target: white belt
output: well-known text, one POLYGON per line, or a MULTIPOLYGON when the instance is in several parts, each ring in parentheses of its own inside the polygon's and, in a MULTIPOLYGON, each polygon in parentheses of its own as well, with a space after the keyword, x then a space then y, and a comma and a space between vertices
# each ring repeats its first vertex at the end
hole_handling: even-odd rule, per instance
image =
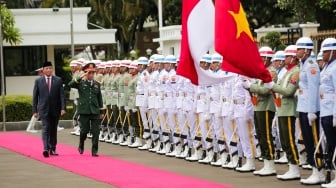
POLYGON ((334 99, 335 98, 335 94, 333 93, 320 93, 320 99, 334 99))
POLYGON ((168 97, 173 97, 173 93, 165 93, 165 96, 168 97))
POLYGON ((225 97, 221 97, 223 103, 224 102, 229 102, 229 98, 225 97))
POLYGON ((244 104, 245 102, 245 100, 243 99, 233 99, 233 103, 236 104, 244 104))

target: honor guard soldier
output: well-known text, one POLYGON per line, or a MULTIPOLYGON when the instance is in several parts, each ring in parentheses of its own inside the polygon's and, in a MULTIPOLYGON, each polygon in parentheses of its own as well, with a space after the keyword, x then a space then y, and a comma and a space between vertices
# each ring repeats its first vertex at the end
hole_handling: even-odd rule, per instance
POLYGON ((109 82, 110 82, 111 96, 111 106, 112 114, 110 122, 110 126, 111 126, 113 131, 112 136, 112 142, 113 144, 117 144, 119 133, 117 127, 120 121, 119 122, 120 115, 118 107, 118 85, 120 77, 120 61, 118 60, 114 60, 111 68, 112 74, 111 74, 109 82))
POLYGON ((89 63, 83 67, 84 74, 75 78, 71 82, 70 80, 69 86, 73 88, 77 88, 79 93, 78 104, 78 114, 80 115, 79 120, 81 128, 80 131, 80 140, 78 150, 81 155, 84 151, 84 142, 87 137, 87 133, 88 134, 90 130, 92 134, 92 147, 91 152, 93 157, 97 157, 98 155, 99 124, 100 124, 100 109, 103 107, 102 96, 100 88, 100 84, 94 80, 94 75, 96 67, 94 63, 89 63))
POLYGON ((304 184, 318 184, 322 183, 325 179, 321 171, 316 168, 321 165, 321 158, 317 158, 315 165, 314 155, 315 147, 318 143, 319 139, 319 96, 319 91, 320 71, 319 67, 314 58, 311 57, 314 46, 313 42, 310 38, 306 37, 302 37, 297 40, 296 45, 297 49, 296 56, 300 61, 299 88, 298 92, 297 111, 299 114, 299 120, 305 148, 307 155, 307 161, 309 165, 313 167, 312 175, 306 179, 301 179, 300 182, 304 184))
POLYGON ((142 137, 145 141, 144 145, 138 148, 140 150, 149 150, 152 145, 152 122, 150 117, 149 104, 148 106, 150 93, 149 94, 150 77, 152 73, 153 69, 153 57, 149 60, 145 57, 140 57, 138 60, 138 68, 140 69, 140 73, 137 85, 137 91, 136 104, 139 108, 143 126, 144 128, 143 133, 143 137, 142 137))
POLYGON ((325 62, 323 60, 322 51, 320 51, 317 56, 317 59, 316 60, 318 64, 321 71, 322 71, 322 70, 324 67, 325 66, 325 62))
POLYGON ((148 113, 148 94, 147 89, 149 81, 150 72, 152 72, 152 70, 148 68, 148 59, 145 57, 141 57, 137 59, 139 75, 137 82, 136 93, 136 106, 138 107, 142 122, 143 128, 143 133, 142 137, 138 138, 141 140, 141 145, 137 147, 141 150, 145 150, 149 149, 151 144, 151 140, 150 138, 151 136, 149 124, 147 113, 148 113), (145 145, 142 147, 142 138, 146 141, 145 145))
POLYGON ((125 87, 126 89, 131 78, 131 76, 128 72, 128 68, 131 62, 130 60, 122 60, 120 63, 120 76, 121 76, 118 83, 118 97, 119 119, 119 138, 118 143, 123 146, 125 146, 130 142, 131 138, 129 135, 129 123, 127 120, 129 114, 127 113, 128 109, 127 102, 127 98, 125 92, 125 87))
MULTIPOLYGON (((275 150, 272 133, 272 122, 275 115, 275 107, 272 94, 270 90, 261 80, 257 80, 255 84, 249 85, 250 84, 244 86, 249 89, 252 94, 252 101, 255 108, 254 119, 257 136, 261 150, 261 156, 264 161, 264 167, 261 169, 253 172, 256 175, 266 176, 271 175, 275 175, 274 158, 275 150)), ((259 49, 260 56, 263 58, 265 67, 268 69, 275 83, 277 79, 275 67, 272 66, 270 61, 273 56, 273 52, 271 48, 266 46, 259 49)))
MULTIPOLYGON (((276 150, 276 154, 274 162, 277 163, 286 163, 288 162, 285 153, 282 158, 281 156, 280 158, 281 150, 282 150, 280 140, 278 127, 278 123, 277 118, 278 120, 277 113, 276 113, 273 119, 272 134, 274 138, 274 142, 276 150)), ((280 50, 275 53, 272 59, 273 66, 275 67, 277 74, 277 84, 281 80, 283 76, 287 71, 287 70, 285 67, 284 61, 285 59, 284 51, 280 50)))
MULTIPOLYGON (((196 149, 192 155, 188 158, 185 160, 192 161, 197 161, 205 159, 206 155, 205 156, 206 152, 211 146, 212 145, 207 142, 208 134, 208 128, 210 127, 209 118, 209 114, 210 104, 208 99, 209 87, 201 85, 198 85, 195 92, 197 96, 196 97, 196 112, 199 118, 198 125, 201 132, 201 138, 196 137, 200 142, 201 140, 201 147, 197 148, 196 149)), ((205 54, 202 58, 199 65, 205 71, 209 71, 209 66, 206 65, 211 63, 211 57, 209 54, 205 54)))
POLYGON ((296 147, 295 140, 295 120, 297 115, 296 110, 296 102, 295 93, 298 87, 299 73, 298 60, 296 57, 296 45, 289 45, 285 50, 285 54, 286 58, 285 61, 287 72, 279 82, 279 84, 274 84, 272 89, 275 93, 276 98, 275 101, 278 109, 277 113, 278 117, 280 138, 281 144, 283 149, 286 153, 289 163, 289 169, 286 173, 281 175, 277 175, 277 178, 281 180, 294 180, 300 178, 299 165, 298 151, 296 147))
POLYGON ((128 142, 128 146, 132 148, 135 148, 143 146, 142 145, 143 127, 140 114, 139 109, 136 105, 136 98, 137 92, 136 94, 137 87, 138 77, 139 79, 138 72, 138 68, 137 61, 134 61, 130 64, 129 69, 129 73, 131 76, 130 81, 129 79, 128 85, 126 89, 127 103, 129 114, 130 128, 129 126, 130 136, 133 138, 131 139, 135 138, 133 144, 132 142, 128 142))
MULTIPOLYGON (((320 96, 320 112, 321 122, 323 129, 324 133, 326 137, 328 148, 327 147, 328 153, 329 162, 333 163, 333 165, 329 164, 334 171, 336 176, 335 161, 336 131, 336 97, 336 38, 326 38, 322 43, 321 48, 323 60, 326 64, 324 68, 321 73, 319 94, 320 96)), ((329 183, 324 184, 320 187, 327 188, 336 188, 336 178, 335 176, 334 180, 329 183)))

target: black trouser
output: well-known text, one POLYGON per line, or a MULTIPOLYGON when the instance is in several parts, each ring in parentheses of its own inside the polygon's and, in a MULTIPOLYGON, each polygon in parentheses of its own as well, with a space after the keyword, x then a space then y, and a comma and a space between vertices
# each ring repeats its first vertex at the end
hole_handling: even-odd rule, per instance
MULTIPOLYGON (((318 163, 316 164, 315 165, 314 154, 315 150, 317 143, 318 145, 319 137, 319 113, 317 113, 317 119, 312 123, 314 124, 310 125, 309 126, 308 113, 299 112, 299 118, 301 130, 305 147, 305 148, 307 155, 307 162, 312 166, 316 167, 316 165, 319 166, 323 163, 322 162, 321 158, 317 158, 316 162, 318 163)), ((319 149, 319 152, 323 150, 319 149)))
POLYGON ((135 111, 137 112, 130 111, 130 125, 133 127, 134 131, 134 136, 137 137, 142 138, 143 132, 143 126, 142 121, 139 110, 135 111))
MULTIPOLYGON (((324 116, 326 117, 321 117, 321 122, 324 132, 324 133, 326 137, 328 148, 327 147, 328 153, 328 157, 330 162, 331 161, 335 150, 336 144, 336 128, 334 127, 333 126, 333 116, 324 116)), ((333 166, 332 164, 331 166, 333 166)))
POLYGON ((287 116, 283 117, 278 117, 279 127, 280 138, 281 144, 282 147, 285 152, 289 163, 292 164, 298 165, 299 163, 298 151, 295 142, 295 123, 296 117, 292 116, 287 116))
POLYGON ((100 126, 99 127, 100 121, 99 114, 94 114, 86 115, 80 114, 79 118, 80 124, 80 140, 79 147, 84 148, 84 142, 87 137, 87 135, 90 131, 91 129, 92 137, 92 150, 91 148, 92 153, 97 153, 98 151, 99 130, 100 126))
POLYGON ((51 150, 55 151, 56 150, 57 138, 57 130, 59 118, 58 116, 47 115, 49 116, 45 118, 41 118, 42 124, 42 135, 43 147, 44 151, 48 151, 51 150))
POLYGON ((261 148, 261 153, 263 158, 269 160, 274 160, 274 155, 275 151, 272 133, 272 123, 275 113, 271 111, 255 111, 254 115, 255 127, 257 135, 258 140, 261 148))

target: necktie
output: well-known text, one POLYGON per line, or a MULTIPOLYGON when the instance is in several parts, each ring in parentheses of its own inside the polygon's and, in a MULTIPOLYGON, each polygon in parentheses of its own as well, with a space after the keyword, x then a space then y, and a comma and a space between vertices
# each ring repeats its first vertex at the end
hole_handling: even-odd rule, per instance
POLYGON ((47 82, 48 90, 50 93, 50 77, 47 77, 47 82))

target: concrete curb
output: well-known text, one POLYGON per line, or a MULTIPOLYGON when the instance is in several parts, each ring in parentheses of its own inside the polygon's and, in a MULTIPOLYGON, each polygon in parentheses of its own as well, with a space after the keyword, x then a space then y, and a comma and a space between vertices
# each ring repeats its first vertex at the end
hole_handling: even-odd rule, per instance
MULTIPOLYGON (((6 122, 6 131, 11 131, 26 130, 27 127, 29 123, 29 121, 21 121, 17 122, 6 122)), ((72 122, 72 120, 60 120, 59 123, 60 126, 66 128, 71 128, 73 127, 72 122)), ((40 130, 41 128, 41 121, 38 121, 35 126, 35 130, 40 130)), ((4 124, 0 123, 0 131, 3 131, 3 125, 4 124)))

